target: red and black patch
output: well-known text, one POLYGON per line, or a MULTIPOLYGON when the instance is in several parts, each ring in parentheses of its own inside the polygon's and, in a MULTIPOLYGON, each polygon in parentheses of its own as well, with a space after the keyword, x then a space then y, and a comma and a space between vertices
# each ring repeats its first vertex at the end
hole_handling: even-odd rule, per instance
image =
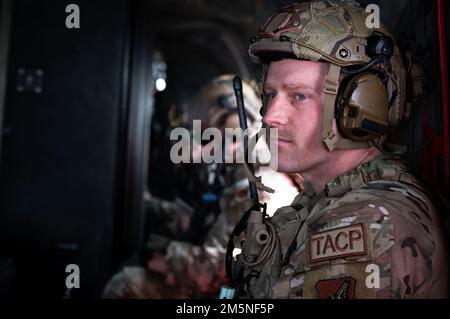
POLYGON ((320 299, 356 299, 355 293, 356 281, 351 277, 344 277, 342 278, 333 279, 325 280, 321 280, 316 283, 315 287, 318 293, 320 299))

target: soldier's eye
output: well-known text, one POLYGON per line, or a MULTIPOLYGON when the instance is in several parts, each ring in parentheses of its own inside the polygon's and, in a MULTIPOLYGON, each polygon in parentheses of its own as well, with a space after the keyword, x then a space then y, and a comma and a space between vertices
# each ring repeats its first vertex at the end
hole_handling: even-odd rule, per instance
POLYGON ((267 92, 266 95, 269 99, 273 99, 276 95, 276 93, 274 92, 267 92))
POLYGON ((302 102, 306 100, 307 98, 307 96, 303 94, 295 94, 295 96, 294 97, 296 101, 298 101, 302 102))

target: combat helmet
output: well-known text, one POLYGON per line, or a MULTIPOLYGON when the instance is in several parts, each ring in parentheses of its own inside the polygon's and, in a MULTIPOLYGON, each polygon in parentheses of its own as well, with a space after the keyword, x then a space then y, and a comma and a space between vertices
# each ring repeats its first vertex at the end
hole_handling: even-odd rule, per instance
MULTIPOLYGON (((183 106, 183 122, 186 125, 192 125, 192 120, 202 120, 202 128, 211 127, 222 127, 227 116, 232 112, 236 112, 237 108, 236 100, 233 88, 233 75, 229 74, 224 74, 213 79, 207 83, 183 106)), ((250 81, 243 81, 243 92, 244 100, 249 126, 254 125, 260 125, 262 117, 259 113, 261 102, 257 91, 253 86, 250 81)))
MULTIPOLYGON (((273 14, 259 29, 256 35, 252 37, 249 52, 251 59, 256 63, 263 64, 267 74, 267 65, 272 61, 284 58, 329 62, 329 67, 324 86, 324 104, 322 142, 330 152, 334 149, 365 148, 373 144, 380 145, 384 142, 389 128, 397 126, 405 114, 405 71, 399 50, 388 30, 382 25, 378 28, 369 28, 366 24, 369 13, 353 1, 330 1, 296 3, 284 7, 273 14), (339 131, 343 137, 338 137, 331 127, 335 117, 337 122, 339 131)), ((264 113, 268 103, 264 100, 262 113, 264 113)))

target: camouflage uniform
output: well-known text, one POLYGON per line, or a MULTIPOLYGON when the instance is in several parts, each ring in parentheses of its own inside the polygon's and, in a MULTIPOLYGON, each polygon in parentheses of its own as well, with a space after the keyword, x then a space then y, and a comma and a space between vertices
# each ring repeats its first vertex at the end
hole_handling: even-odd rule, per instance
POLYGON ((439 215, 425 188, 397 162, 384 157, 377 158, 329 181, 322 193, 316 194, 309 183, 305 181, 305 191, 298 195, 290 206, 280 208, 270 220, 275 226, 280 245, 265 263, 254 267, 245 267, 244 276, 248 284, 243 286, 241 297, 268 298, 329 298, 336 299, 359 298, 443 298, 448 296, 447 242, 439 215))
MULTIPOLYGON (((114 276, 105 288, 103 298, 184 298, 215 297, 221 283, 225 281, 223 254, 227 243, 228 231, 238 220, 229 220, 241 212, 240 205, 232 204, 239 190, 232 187, 226 187, 224 195, 217 199, 218 209, 212 209, 205 212, 200 212, 202 204, 201 194, 189 194, 192 206, 179 199, 172 201, 161 200, 153 198, 150 202, 150 209, 151 221, 156 224, 152 228, 144 249, 141 253, 143 266, 128 266, 114 276), (181 226, 187 222, 180 221, 188 218, 187 226, 181 226), (197 213, 198 218, 194 217, 197 213)), ((222 178, 226 179, 229 184, 234 185, 233 180, 236 176, 238 170, 227 167, 223 171, 222 178)), ((196 193, 201 193, 202 189, 201 181, 208 180, 202 169, 197 170, 198 176, 196 193)), ((200 164, 198 168, 204 167, 200 164)))
POLYGON ((127 299, 180 298, 214 298, 221 284, 226 281, 224 265, 224 256, 226 240, 221 232, 220 222, 224 222, 224 215, 220 215, 218 221, 208 235, 207 240, 203 245, 194 245, 189 243, 174 240, 169 242, 165 254, 160 256, 159 262, 163 264, 161 270, 135 266, 125 268, 113 277, 105 288, 102 298, 127 299))
MULTIPOLYGON (((448 296, 448 269, 447 240, 432 195, 398 162, 384 156, 378 156, 328 181, 320 193, 315 192, 311 183, 305 180, 303 190, 289 206, 278 209, 275 215, 260 222, 259 212, 250 216, 242 254, 238 256, 234 269, 241 271, 238 283, 238 295, 245 298, 443 298, 448 296), (269 234, 267 243, 262 243, 255 230, 265 227, 269 234)), ((376 29, 366 27, 368 13, 354 1, 337 1, 330 0, 297 3, 281 8, 264 23, 252 39, 249 50, 252 61, 263 65, 263 82, 268 75, 270 62, 282 59, 295 59, 326 63, 329 67, 324 79, 322 126, 321 142, 327 151, 332 152, 336 149, 367 149, 384 144, 389 129, 398 125, 405 116, 406 86, 406 72, 399 49, 384 26, 376 29), (359 85, 349 87, 345 80, 354 80, 368 70, 372 69, 367 75, 372 79, 383 66, 388 74, 380 91, 362 90, 359 85), (357 111, 345 119, 341 109, 350 107, 357 111), (378 131, 362 124, 372 121, 384 129, 378 131), (352 100, 355 92, 360 97, 358 101, 352 100), (339 133, 333 130, 334 123, 339 127, 339 133)), ((264 99, 263 114, 270 105, 268 95, 264 99)))
MULTIPOLYGON (((235 168, 234 173, 238 180, 223 190, 223 194, 220 200, 221 213, 206 236, 206 240, 199 246, 185 241, 164 239, 151 236, 147 245, 160 252, 159 262, 163 264, 160 270, 151 266, 147 268, 138 266, 126 267, 112 278, 104 289, 103 298, 125 299, 130 298, 134 299, 163 298, 216 298, 221 285, 227 283, 225 268, 225 254, 229 236, 235 225, 240 220, 242 214, 251 205, 248 200, 248 182, 242 173, 242 169, 235 168)), ((267 169, 262 169, 257 174, 263 178, 271 178, 277 194, 281 193, 293 195, 297 193, 296 189, 284 175, 267 169)), ((259 194, 275 208, 287 203, 285 199, 263 194, 259 194)), ((168 206, 173 208, 174 203, 168 206)))
MULTIPOLYGON (((150 227, 149 231, 151 234, 160 234, 166 237, 180 240, 183 234, 186 230, 188 226, 187 225, 191 217, 194 213, 194 207, 193 207, 182 199, 178 197, 173 201, 160 199, 161 198, 152 197, 146 207, 147 215, 151 215, 150 222, 156 226, 150 227)), ((153 244, 151 249, 156 249, 155 244, 153 244)), ((155 242, 149 238, 148 242, 155 242)))

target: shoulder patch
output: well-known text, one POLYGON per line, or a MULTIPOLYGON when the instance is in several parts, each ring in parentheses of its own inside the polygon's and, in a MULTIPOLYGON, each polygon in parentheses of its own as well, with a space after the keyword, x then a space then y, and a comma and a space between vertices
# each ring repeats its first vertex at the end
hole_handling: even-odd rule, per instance
POLYGON ((380 290, 375 287, 368 286, 367 282, 370 278, 370 273, 366 272, 371 262, 357 262, 355 263, 350 263, 330 265, 325 265, 306 272, 304 276, 303 297, 309 299, 371 299, 376 297, 376 293, 380 290))
POLYGON ((345 277, 341 278, 323 280, 319 280, 316 284, 315 287, 319 295, 319 299, 355 299, 355 291, 356 281, 351 277, 345 277))
POLYGON ((336 228, 330 230, 313 233, 311 233, 309 240, 309 249, 310 263, 318 262, 325 260, 341 258, 352 256, 362 256, 367 255, 368 251, 366 234, 362 223, 348 226, 336 228))

